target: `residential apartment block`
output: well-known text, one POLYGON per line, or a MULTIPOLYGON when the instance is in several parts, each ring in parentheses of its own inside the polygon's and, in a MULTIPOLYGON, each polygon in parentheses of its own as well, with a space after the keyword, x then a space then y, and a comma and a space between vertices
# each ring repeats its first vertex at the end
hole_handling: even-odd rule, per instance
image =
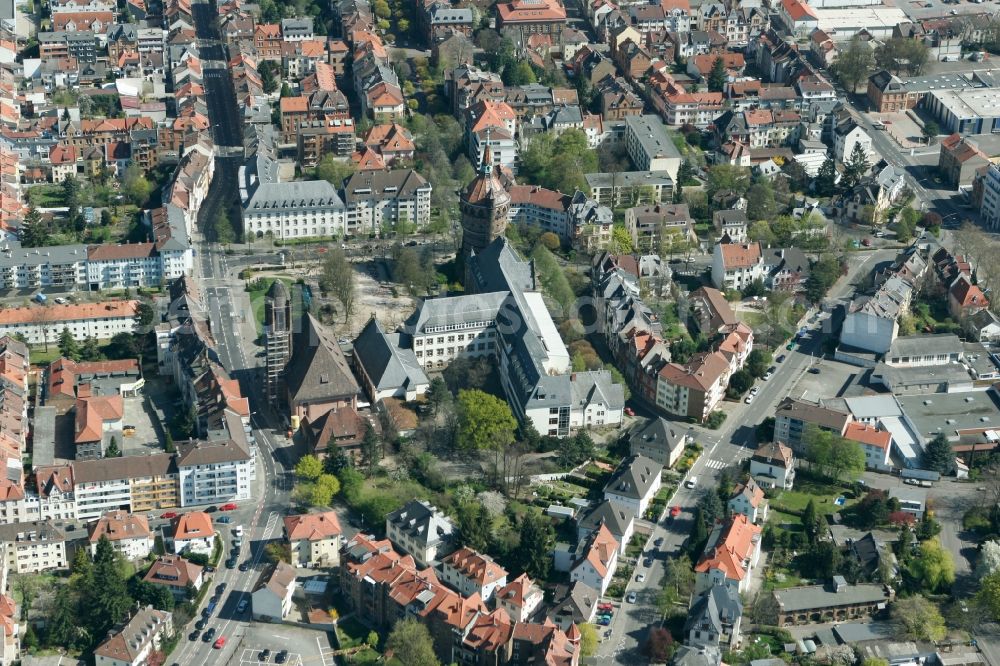
POLYGON ((63 569, 68 566, 65 536, 49 521, 0 525, 0 544, 7 569, 10 573, 25 574, 32 574, 54 569, 63 569))

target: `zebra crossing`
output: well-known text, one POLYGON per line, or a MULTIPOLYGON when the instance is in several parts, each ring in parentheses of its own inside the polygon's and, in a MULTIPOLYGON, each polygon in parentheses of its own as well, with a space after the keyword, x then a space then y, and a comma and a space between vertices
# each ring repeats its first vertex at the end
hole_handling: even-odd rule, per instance
POLYGON ((709 459, 706 463, 706 467, 712 469, 716 469, 720 470, 725 468, 729 466, 725 461, 713 459, 709 459))

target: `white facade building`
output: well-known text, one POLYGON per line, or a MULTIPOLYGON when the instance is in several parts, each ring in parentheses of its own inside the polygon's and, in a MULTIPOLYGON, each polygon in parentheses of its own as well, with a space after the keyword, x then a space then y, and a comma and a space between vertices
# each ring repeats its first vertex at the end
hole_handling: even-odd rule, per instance
POLYGON ((995 164, 991 164, 988 168, 983 183, 983 194, 981 211, 981 215, 984 225, 994 231, 1000 230, 1000 168, 995 164))
POLYGON ((245 233, 259 239, 269 236, 279 240, 321 236, 342 235, 346 233, 346 207, 333 186, 326 181, 297 181, 276 183, 260 183, 243 203, 243 221, 245 233))
POLYGON ((120 333, 132 333, 136 326, 136 310, 139 302, 135 300, 123 301, 109 301, 100 303, 36 305, 0 310, 0 336, 22 334, 30 346, 55 342, 64 328, 68 330, 78 342, 90 337, 105 341, 120 333))
POLYGON ((39 573, 46 570, 67 568, 65 537, 49 522, 35 522, 6 525, 0 525, 0 546, 9 572, 22 574, 39 573))
POLYGON ((245 448, 231 439, 194 442, 178 446, 177 465, 179 480, 180 505, 184 507, 199 505, 243 501, 251 498, 250 482, 254 475, 252 454, 245 448))

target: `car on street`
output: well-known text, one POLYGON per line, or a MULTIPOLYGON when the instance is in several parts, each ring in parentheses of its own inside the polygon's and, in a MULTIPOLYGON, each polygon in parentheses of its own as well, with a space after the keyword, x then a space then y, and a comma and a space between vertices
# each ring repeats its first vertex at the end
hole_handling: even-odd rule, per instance
POLYGON ((691 476, 685 483, 685 487, 691 489, 696 487, 698 482, 697 476, 691 476))
POLYGON ((237 607, 237 612, 243 614, 241 613, 245 612, 248 606, 248 599, 244 598, 240 600, 240 601, 237 607))
POLYGON ((635 416, 635 414, 634 410, 630 407, 625 407, 624 409, 624 413, 629 416, 635 416))
POLYGON ((226 568, 229 569, 235 569, 237 565, 237 562, 235 558, 229 558, 225 563, 226 568))
POLYGON ((232 511, 237 509, 237 504, 233 503, 227 503, 220 506, 219 509, 221 511, 232 511))
POLYGON ((177 517, 179 513, 171 511, 167 511, 169 512, 166 512, 161 515, 161 519, 172 519, 177 517))
POLYGON ((269 660, 271 652, 270 649, 265 648, 265 649, 259 652, 258 657, 258 661, 265 662, 269 660))
POLYGON ((754 386, 749 390, 750 395, 755 396, 759 393, 760 387, 758 386, 754 386))
POLYGON ((660 547, 661 546, 663 542, 663 538, 657 538, 654 542, 654 546, 656 547, 660 547))
POLYGON ((275 663, 280 664, 284 663, 287 659, 289 654, 287 650, 281 650, 276 656, 275 663))
POLYGON ((635 592, 631 592, 627 595, 626 600, 627 602, 633 604, 636 602, 637 596, 635 592))
POLYGON ((610 625, 611 619, 606 617, 600 617, 598 620, 598 624, 601 626, 606 626, 610 625))
POLYGON ((643 573, 639 573, 636 577, 636 582, 641 583, 645 581, 645 574, 643 573))
POLYGON ((652 566, 653 563, 652 558, 648 557, 644 560, 643 565, 648 568, 652 566))
POLYGON ((771 378, 772 378, 775 372, 776 368, 773 367, 768 369, 768 370, 763 377, 763 381, 767 381, 771 378))
POLYGON ((242 525, 237 525, 233 530, 233 534, 237 537, 242 537, 244 533, 244 529, 242 525))
POLYGON ((815 366, 812 367, 807 371, 811 374, 820 374, 821 372, 820 368, 815 366))
POLYGON ((784 354, 777 356, 776 361, 778 363, 780 363, 784 361, 786 357, 784 354))
POLYGON ((202 641, 206 643, 210 642, 214 637, 216 633, 216 628, 212 627, 205 632, 202 637, 202 641))
POLYGON ((745 398, 744 402, 747 404, 751 404, 755 398, 755 394, 750 394, 745 398))
POLYGON ((201 634, 200 630, 196 629, 190 633, 188 637, 190 641, 195 641, 199 638, 201 634))
POLYGON ((231 523, 232 519, 228 516, 221 516, 216 519, 216 521, 222 524, 227 524, 231 523))
POLYGON ((200 618, 196 623, 195 627, 198 631, 202 630, 206 627, 208 619, 204 618, 200 618))
POLYGON ((225 646, 226 642, 226 636, 220 636, 213 645, 213 649, 221 649, 225 646))
POLYGON ((241 572, 245 572, 249 570, 251 566, 251 564, 250 560, 245 560, 244 562, 239 565, 239 569, 241 572))

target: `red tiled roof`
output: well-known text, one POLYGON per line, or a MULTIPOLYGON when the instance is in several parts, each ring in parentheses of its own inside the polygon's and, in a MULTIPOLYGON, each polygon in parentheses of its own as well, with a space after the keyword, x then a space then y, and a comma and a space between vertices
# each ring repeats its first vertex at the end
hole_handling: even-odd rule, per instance
POLYGON ((891 434, 887 431, 878 429, 877 427, 859 422, 852 422, 847 425, 844 436, 847 439, 885 450, 889 448, 891 441, 891 434))
POLYGON ((711 553, 705 554, 695 567, 695 572, 704 573, 717 568, 723 572, 727 579, 736 580, 742 580, 748 573, 742 563, 749 558, 754 550, 761 531, 760 527, 750 523, 747 517, 741 513, 729 518, 729 522, 711 553))
POLYGON ((304 540, 317 541, 340 535, 342 531, 337 514, 332 511, 319 513, 288 516, 284 518, 284 524, 287 537, 290 541, 304 540))
POLYGON ((178 516, 173 520, 174 526, 174 540, 200 539, 213 537, 215 532, 211 518, 207 513, 200 511, 192 511, 178 516))
POLYGON ((748 268, 758 264, 761 258, 761 251, 759 243, 754 242, 747 244, 722 244, 718 246, 722 255, 724 269, 739 268, 748 268))

